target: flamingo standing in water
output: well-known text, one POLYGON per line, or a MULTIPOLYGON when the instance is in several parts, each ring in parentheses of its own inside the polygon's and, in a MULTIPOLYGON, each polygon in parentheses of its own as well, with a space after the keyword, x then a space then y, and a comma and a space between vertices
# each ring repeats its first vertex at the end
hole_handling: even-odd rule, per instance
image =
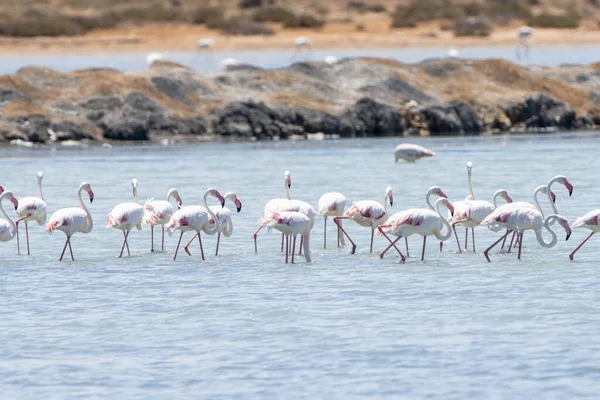
POLYGON ((72 235, 78 232, 87 234, 93 230, 93 221, 91 215, 81 199, 81 192, 84 191, 88 193, 90 203, 92 203, 94 198, 94 194, 89 183, 85 182, 80 184, 78 191, 78 199, 80 207, 63 208, 55 212, 51 217, 44 230, 52 234, 56 229, 65 232, 67 239, 59 260, 62 261, 65 251, 68 245, 70 252, 72 261, 74 261, 73 253, 70 240, 72 235))
POLYGON ((17 198, 9 191, 5 191, 0 185, 0 213, 3 215, 4 219, 0 219, 0 242, 7 242, 13 239, 16 235, 17 230, 15 222, 9 217, 2 206, 2 202, 5 198, 9 200, 13 203, 15 210, 18 208, 19 204, 17 198))
POLYGON ((405 160, 406 162, 413 163, 419 159, 425 157, 435 157, 436 155, 434 152, 421 146, 414 144, 403 143, 398 145, 395 149, 394 153, 395 157, 395 162, 398 162, 399 159, 405 160))
POLYGON ((294 263, 295 248, 297 235, 301 235, 301 246, 303 246, 305 258, 307 263, 311 263, 310 242, 311 221, 309 217, 302 213, 293 211, 284 211, 279 213, 275 213, 264 219, 263 224, 268 227, 276 229, 280 231, 285 235, 286 241, 286 264, 288 261, 291 246, 291 262, 294 263), (293 243, 290 243, 289 238, 291 235, 293 239, 293 243))
POLYGON ((600 215, 600 208, 595 210, 591 211, 583 216, 576 219, 573 224, 571 228, 583 228, 590 229, 592 232, 570 253, 569 257, 572 262, 575 254, 595 233, 600 232, 600 225, 599 221, 600 215))
POLYGON ((344 213, 343 217, 334 217, 333 221, 348 239, 352 245, 352 249, 351 254, 354 254, 356 249, 356 245, 340 224, 340 220, 346 219, 350 219, 362 226, 371 228, 372 231, 371 238, 370 252, 372 253, 374 232, 378 226, 386 222, 387 218, 387 203, 389 199, 390 206, 393 206, 393 195, 391 186, 386 188, 386 190, 383 205, 377 201, 365 200, 354 202, 352 207, 344 213))
MULTIPOLYGON (((222 234, 226 237, 230 237, 233 231, 233 226, 231 218, 231 212, 227 207, 214 205, 209 207, 209 208, 214 214, 219 222, 217 231, 218 235, 215 255, 218 256, 219 245, 221 234, 222 234)), ((232 201, 235 205, 238 213, 241 211, 242 205, 241 201, 238 199, 236 194, 232 192, 225 193, 224 199, 232 201)), ((207 234, 214 229, 215 219, 210 218, 210 226, 202 230, 207 234)), ((198 233, 190 240, 190 242, 198 235, 198 233)))
MULTIPOLYGON (((427 208, 411 209, 396 213, 391 216, 386 223, 380 225, 378 229, 380 234, 382 234, 399 253, 404 262, 405 258, 395 244, 402 237, 407 237, 414 234, 419 234, 423 236, 423 244, 421 262, 424 258, 427 236, 434 235, 440 242, 440 250, 444 241, 451 237, 452 233, 451 227, 448 221, 439 210, 441 206, 447 207, 450 213, 453 214, 454 208, 447 198, 441 197, 436 202, 435 212, 427 208), (389 234, 397 236, 396 240, 392 242, 388 235, 389 234), (442 229, 446 226, 446 232, 442 235, 442 229)), ((380 254, 380 258, 383 258, 385 251, 380 254)))
POLYGON ((112 227, 116 229, 122 230, 124 237, 122 248, 119 257, 120 259, 122 257, 125 247, 127 247, 128 256, 131 256, 128 241, 128 236, 130 232, 134 227, 141 231, 144 214, 144 207, 139 204, 137 193, 138 182, 136 179, 132 179, 133 195, 135 202, 122 203, 115 206, 109 214, 109 216, 106 227, 112 227))
POLYGON ((19 200, 19 206, 16 211, 19 218, 16 222, 17 230, 17 240, 18 254, 20 254, 20 249, 18 229, 19 222, 24 221, 26 231, 27 253, 30 256, 30 246, 28 232, 28 221, 35 221, 42 226, 46 223, 46 204, 43 198, 42 184, 43 172, 39 171, 37 174, 39 194, 39 197, 24 197, 19 200))
MULTIPOLYGON (((188 206, 182 207, 174 213, 165 228, 167 232, 171 233, 178 229, 181 233, 173 259, 175 262, 183 234, 188 231, 193 231, 197 233, 201 252, 202 260, 205 260, 200 232, 203 231, 210 235, 216 233, 220 225, 215 215, 207 205, 207 200, 208 196, 216 197, 223 207, 225 200, 222 195, 215 188, 210 188, 204 193, 203 200, 204 206, 188 206), (217 222, 211 229, 209 227, 211 219, 217 222)), ((190 255, 188 248, 191 243, 191 240, 185 247, 185 251, 190 255)), ((195 234, 192 241, 196 236, 195 234)))
POLYGON ((144 222, 151 225, 151 252, 154 252, 154 228, 157 224, 161 226, 162 240, 161 251, 164 251, 164 240, 165 226, 169 221, 174 212, 174 209, 170 202, 171 197, 177 202, 177 208, 181 208, 182 202, 181 197, 176 189, 171 188, 168 192, 165 200, 157 200, 151 199, 146 202, 144 206, 144 222))
MULTIPOLYGON (((303 201, 297 200, 291 200, 288 204, 283 206, 280 210, 281 211, 299 212, 305 215, 309 218, 310 224, 310 230, 312 230, 314 223, 316 212, 312 206, 308 203, 303 201)), ((301 256, 303 247, 303 237, 301 236, 299 254, 301 256)))
MULTIPOLYGON (((259 221, 260 227, 253 233, 254 241, 255 253, 257 253, 257 236, 263 227, 262 221, 268 219, 274 213, 280 211, 281 208, 285 207, 289 207, 289 203, 291 199, 289 190, 291 187, 291 175, 290 171, 284 171, 284 189, 286 198, 278 198, 272 199, 265 205, 264 210, 264 214, 263 218, 259 221)), ((283 251, 284 235, 282 232, 282 238, 281 251, 283 251)))
POLYGON ((484 251, 484 254, 489 263, 491 261, 488 254, 490 250, 494 247, 508 235, 510 231, 518 232, 519 238, 519 244, 518 259, 521 259, 522 244, 524 231, 529 230, 534 230, 537 240, 543 247, 550 248, 554 246, 557 242, 557 236, 554 230, 550 226, 551 222, 556 221, 564 228, 567 234, 566 239, 567 241, 571 234, 571 229, 567 220, 560 215, 552 214, 544 219, 542 213, 535 208, 525 207, 499 207, 481 223, 485 226, 498 225, 508 230, 505 234, 484 251), (552 239, 549 243, 543 239, 542 228, 544 228, 552 235, 552 239))
MULTIPOLYGON (((346 202, 346 198, 343 194, 335 192, 330 192, 321 196, 318 202, 318 208, 319 212, 324 218, 324 248, 326 248, 326 234, 327 230, 326 226, 328 217, 341 217, 344 212, 346 202)), ((342 236, 339 226, 337 232, 337 237, 338 247, 345 246, 344 234, 342 236)), ((341 227, 342 221, 338 221, 341 227)))

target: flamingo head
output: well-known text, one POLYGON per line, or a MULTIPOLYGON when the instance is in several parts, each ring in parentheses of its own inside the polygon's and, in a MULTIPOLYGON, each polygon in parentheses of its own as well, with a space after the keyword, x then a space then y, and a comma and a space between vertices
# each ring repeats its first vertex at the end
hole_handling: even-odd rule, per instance
POLYGON ((467 167, 468 175, 471 176, 472 169, 473 167, 473 163, 470 161, 468 161, 466 165, 467 167))
POLYGON ((442 197, 436 201, 436 204, 438 208, 442 205, 447 207, 452 217, 453 215, 454 217, 454 206, 450 203, 446 197, 442 197))
POLYGON ((90 200, 90 203, 92 203, 94 199, 94 194, 89 183, 85 182, 83 182, 80 186, 80 190, 83 190, 87 192, 90 200))
POLYGON ((43 177, 43 173, 42 171, 38 171, 37 174, 38 181, 41 181, 43 177))
POLYGON ((386 186, 386 198, 389 198, 390 206, 393 206, 393 197, 392 188, 388 186, 387 188, 386 186))
POLYGON ((552 200, 552 202, 555 203, 556 201, 556 194, 551 190, 550 189, 550 193, 552 200))
POLYGON ((228 192, 224 197, 229 200, 233 202, 234 202, 235 205, 238 213, 240 212, 242 208, 242 204, 240 200, 238 198, 236 194, 232 192, 228 192))
POLYGON ((513 200, 510 196, 506 190, 502 190, 499 194, 500 197, 504 199, 507 203, 512 203, 513 201, 513 200))
POLYGON ((177 190, 173 188, 172 187, 169 191, 167 195, 167 199, 171 198, 171 197, 175 199, 177 203, 178 209, 181 208, 182 204, 182 200, 177 190))
POLYGON ((0 193, 1 195, 4 191, 4 188, 0 185, 0 193))
POLYGON ((212 188, 207 190, 206 195, 210 195, 216 197, 219 201, 220 202, 222 207, 224 207, 225 202, 225 198, 221 195, 217 189, 212 188))
POLYGON ((560 183, 563 183, 569 192, 569 196, 571 196, 573 192, 573 185, 566 179, 568 178, 564 178, 564 181, 560 183))
POLYGON ((447 196, 440 187, 436 186, 434 186, 429 189, 429 194, 435 195, 443 198, 447 198, 447 196))
POLYGON ((12 193, 13 192, 6 192, 6 196, 10 198, 10 201, 13 203, 15 211, 17 210, 18 206, 19 205, 18 200, 12 193))
POLYGON ((571 228, 567 219, 561 216, 557 215, 553 215, 548 218, 553 218, 562 226, 566 233, 566 239, 564 240, 568 240, 570 237, 572 232, 571 228))
POLYGON ((284 176, 285 182, 288 188, 291 188, 291 178, 290 174, 291 174, 289 170, 288 170, 284 172, 284 176))

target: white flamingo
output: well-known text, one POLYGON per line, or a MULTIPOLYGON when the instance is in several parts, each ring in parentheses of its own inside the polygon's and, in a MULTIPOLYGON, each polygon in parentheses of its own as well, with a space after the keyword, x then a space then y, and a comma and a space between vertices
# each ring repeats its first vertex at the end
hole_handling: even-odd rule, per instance
POLYGON ((414 144, 403 143, 396 146, 394 151, 395 161, 396 162, 401 159, 407 161, 405 162, 413 163, 419 159, 425 157, 435 157, 436 155, 434 152, 421 146, 414 144))
POLYGON ((297 37, 294 41, 294 54, 293 58, 300 55, 305 51, 308 53, 310 51, 311 47, 311 42, 310 38, 306 37, 297 37))
POLYGON ((297 235, 301 235, 301 242, 300 246, 303 246, 305 258, 307 263, 311 263, 310 242, 311 221, 309 217, 302 213, 293 211, 285 211, 278 213, 274 213, 264 220, 265 226, 279 230, 285 235, 286 241, 286 263, 288 263, 288 259, 291 247, 291 262, 294 263, 295 248, 297 235), (289 238, 291 235, 293 239, 293 243, 290 243, 289 238))
POLYGON ((148 66, 150 66, 155 62, 164 60, 164 55, 161 53, 155 52, 151 52, 153 53, 149 53, 146 57, 146 62, 148 66))
POLYGON ((17 230, 17 240, 18 254, 20 254, 20 249, 18 228, 19 222, 24 221, 26 231, 27 253, 30 256, 30 245, 28 233, 28 221, 34 221, 43 226, 46 222, 46 204, 43 198, 42 182, 43 176, 43 172, 39 171, 37 174, 39 197, 26 197, 19 199, 19 206, 16 211, 19 218, 16 222, 17 230))
MULTIPOLYGON (((309 218, 310 224, 310 231, 313 228, 316 214, 316 212, 312 206, 308 203, 303 201, 297 200, 290 200, 287 205, 284 204, 280 209, 281 212, 299 212, 305 215, 309 218)), ((299 248, 299 255, 303 254, 302 253, 303 247, 303 239, 301 235, 301 240, 299 248)))
POLYGON ((171 187, 168 192, 165 200, 159 200, 151 199, 146 202, 144 206, 144 222, 151 225, 151 252, 154 252, 154 228, 157 224, 161 226, 162 240, 161 251, 164 251, 164 240, 165 226, 169 221, 174 212, 174 209, 170 202, 171 198, 175 199, 178 208, 182 206, 182 201, 177 190, 171 187))
MULTIPOLYGON (((218 255, 221 233, 226 237, 230 237, 233 232, 233 225, 229 208, 223 206, 211 205, 209 208, 215 215, 219 222, 219 226, 217 231, 218 235, 217 240, 215 255, 218 255)), ((229 200, 234 203, 238 213, 242 210, 242 203, 234 192, 229 192, 224 195, 224 200, 229 200)), ((205 234, 210 230, 214 229, 215 219, 210 219, 210 226, 204 229, 205 234)))
POLYGON ((89 183, 85 182, 80 184, 78 191, 78 199, 80 207, 63 208, 55 212, 51 217, 44 230, 52 234, 57 229, 64 232, 67 238, 62 252, 59 261, 62 261, 65 251, 68 245, 70 252, 72 261, 74 261, 72 248, 70 240, 72 235, 78 232, 86 234, 92 231, 93 227, 93 221, 91 215, 81 199, 81 192, 84 191, 88 193, 90 203, 92 203, 94 198, 94 194, 89 183))
MULTIPOLYGON (((274 212, 279 212, 282 207, 286 207, 290 205, 289 203, 291 199, 289 190, 291 187, 291 175, 290 171, 284 171, 284 184, 285 198, 278 198, 272 199, 268 201, 264 208, 264 213, 263 217, 259 222, 259 227, 253 234, 254 239, 255 255, 257 252, 257 236, 263 227, 262 221, 268 219, 274 212)), ((282 232, 282 240, 281 251, 283 251, 284 234, 282 232)))
MULTIPOLYGON (((440 242, 440 249, 444 241, 451 237, 452 233, 451 227, 447 219, 440 211, 441 206, 446 206, 452 215, 454 211, 452 204, 445 198, 441 197, 436 202, 435 212, 427 208, 409 209, 392 215, 387 222, 379 226, 378 230, 390 243, 399 253, 403 261, 405 261, 405 257, 396 246, 396 242, 403 237, 405 238, 414 234, 418 234, 423 236, 423 244, 421 262, 424 258, 427 236, 434 235, 440 242), (388 233, 398 237, 394 242, 389 238, 388 233), (446 227, 446 232, 442 233, 443 227, 446 227)), ((385 251, 380 254, 380 258, 383 258, 385 251)))
POLYGON ((8 216, 3 207, 2 203, 4 199, 10 200, 14 206, 15 210, 18 208, 19 204, 17 198, 9 191, 5 191, 0 185, 0 212, 4 218, 0 220, 0 242, 7 242, 13 239, 16 235, 16 225, 14 221, 8 216))
MULTIPOLYGON (((218 221, 215 215, 210 209, 207 204, 207 200, 208 196, 216 197, 223 207, 225 200, 217 189, 211 188, 204 193, 203 200, 203 206, 184 206, 175 212, 168 223, 165 227, 167 232, 171 233, 178 229, 181 233, 173 259, 175 262, 184 232, 193 231, 197 233, 201 251, 202 260, 205 260, 200 232, 203 231, 210 235, 216 233, 220 225, 218 222, 214 225, 212 229, 207 229, 210 224, 211 219, 218 221)), ((185 251, 190 255, 188 248, 191 243, 191 240, 185 247, 185 251)), ((196 236, 195 234, 192 241, 196 236)))
POLYGON ((197 51, 211 51, 214 45, 214 40, 205 38, 201 39, 199 39, 196 44, 197 51))
POLYGON ((120 259, 122 256, 126 246, 129 257, 131 255, 128 243, 128 238, 129 234, 133 228, 142 229, 142 225, 144 214, 144 207, 139 204, 137 193, 138 182, 136 179, 132 179, 132 183, 134 202, 121 203, 115 206, 109 214, 109 217, 106 226, 121 230, 124 236, 124 240, 119 257, 120 259))
POLYGON ((351 219, 361 226, 371 228, 372 233, 371 238, 370 252, 372 253, 374 232, 378 226, 386 222, 387 218, 387 203, 389 199, 390 206, 393 206, 393 195, 391 187, 386 187, 385 195, 383 205, 377 201, 369 200, 365 200, 354 202, 351 208, 346 211, 342 217, 334 217, 333 221, 348 239, 352 245, 351 254, 355 254, 356 246, 350 237, 340 224, 340 220, 347 219, 351 219))
MULTIPOLYGON (((324 248, 326 248, 327 227, 326 226, 328 217, 340 217, 343 215, 346 203, 346 198, 343 194, 336 192, 329 192, 331 193, 326 193, 321 196, 318 202, 318 208, 319 212, 324 218, 324 248)), ((344 234, 342 236, 339 226, 337 232, 337 237, 338 247, 345 246, 344 234)), ((341 227, 342 221, 338 221, 341 227)))
POLYGON ((487 226, 497 225, 507 229, 506 233, 484 251, 484 255, 489 263, 491 261, 488 254, 490 250, 494 247, 508 235, 510 231, 518 232, 519 238, 519 244, 518 259, 521 259, 523 235, 526 230, 534 230, 537 240, 543 247, 550 248, 554 246, 557 242, 557 236, 554 230, 550 227, 550 223, 554 221, 558 222, 565 230, 567 234, 566 239, 567 241, 571 234, 571 229, 568 222, 564 217, 554 214, 550 215, 544 219, 542 213, 535 208, 527 207, 521 207, 503 208, 499 207, 482 222, 482 225, 487 226), (542 230, 544 228, 552 235, 552 239, 549 243, 543 239, 542 230))
POLYGON ((600 208, 595 210, 591 211, 583 216, 576 219, 573 224, 571 228, 583 228, 590 229, 592 232, 570 253, 569 257, 572 262, 575 254, 595 233, 600 232, 600 225, 599 221, 600 215, 600 208))

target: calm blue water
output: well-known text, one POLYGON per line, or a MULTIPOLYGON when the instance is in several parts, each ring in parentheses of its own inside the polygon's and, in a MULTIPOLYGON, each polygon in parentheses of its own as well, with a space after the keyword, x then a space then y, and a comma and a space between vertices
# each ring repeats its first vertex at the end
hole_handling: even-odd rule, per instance
MULTIPOLYGON (((166 49, 156 49, 164 54, 166 58, 204 72, 212 72, 220 70, 219 61, 232 56, 242 62, 266 68, 284 67, 295 61, 322 61, 327 55, 334 55, 339 58, 364 56, 392 58, 404 62, 414 63, 431 58, 446 58, 449 47, 439 47, 404 47, 380 49, 316 49, 307 54, 295 55, 293 50, 240 51, 230 52, 215 51, 212 55, 197 55, 193 52, 170 52, 166 49)), ((0 69, 0 74, 14 74, 21 66, 40 65, 67 72, 75 70, 101 66, 127 71, 146 69, 146 53, 126 52, 122 53, 108 51, 104 53, 80 54, 3 54, 0 69)), ((599 60, 600 45, 589 44, 587 45, 545 45, 533 46, 527 60, 517 60, 514 46, 457 46, 460 56, 464 58, 478 59, 501 58, 520 63, 551 66, 565 64, 588 64, 599 60)))
MULTIPOLYGON (((349 200, 382 199, 386 185, 393 186, 395 202, 392 212, 423 205, 426 188, 439 184, 454 201, 467 195, 465 162, 474 162, 473 181, 476 197, 487 198, 498 188, 506 188, 515 200, 529 200, 532 189, 558 173, 566 175, 576 187, 571 198, 564 188, 556 187, 558 211, 571 220, 600 205, 596 161, 600 145, 598 134, 411 139, 435 150, 440 156, 414 164, 393 164, 393 149, 399 139, 312 142, 218 143, 166 146, 153 145, 76 149, 48 148, 32 149, 0 148, 2 167, 1 184, 19 196, 35 194, 35 171, 45 170, 45 193, 50 211, 76 204, 75 193, 79 182, 89 180, 97 196, 91 208, 96 225, 91 235, 76 235, 72 241, 77 262, 56 262, 65 239, 60 231, 49 237, 38 225, 31 228, 32 256, 16 256, 16 242, 1 243, 0 305, 0 385, 4 399, 75 398, 139 399, 152 398, 426 398, 453 399, 478 398, 555 398, 596 397, 600 389, 600 321, 597 317, 600 306, 599 240, 594 236, 571 263, 567 255, 589 232, 577 229, 568 243, 560 232, 558 245, 550 250, 539 247, 532 233, 526 234, 521 263, 512 255, 494 253, 489 265, 481 254, 458 254, 451 240, 440 255, 432 240, 424 264, 412 256, 403 266, 391 255, 382 260, 368 252, 369 230, 348 223, 348 230, 358 243, 357 255, 348 255, 348 249, 322 248, 322 220, 317 218, 312 239, 313 264, 286 265, 278 249, 280 236, 275 232, 260 234, 258 255, 253 254, 252 235, 267 200, 283 196, 282 177, 284 169, 292 170, 292 196, 316 204, 321 193, 340 190, 349 200), (149 230, 131 232, 132 258, 117 259, 122 237, 119 231, 104 228, 107 214, 114 205, 131 199, 130 178, 137 177, 141 197, 164 197, 169 187, 177 187, 185 204, 198 204, 205 189, 213 186, 224 192, 234 190, 243 202, 242 212, 234 216, 234 235, 221 241, 222 256, 213 257, 215 237, 204 237, 207 262, 201 262, 198 252, 172 263, 175 237, 167 239, 168 253, 149 253, 149 230)), ((477 231, 477 251, 492 243, 498 234, 477 231)), ((420 250, 421 239, 410 238, 413 255, 420 250)), ((376 236, 375 248, 380 251, 386 243, 376 236)))

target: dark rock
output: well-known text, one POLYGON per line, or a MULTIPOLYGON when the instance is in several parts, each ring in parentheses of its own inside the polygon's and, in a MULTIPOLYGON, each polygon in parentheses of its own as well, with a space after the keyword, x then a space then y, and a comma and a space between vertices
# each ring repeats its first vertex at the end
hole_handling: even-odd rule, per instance
POLYGON ((87 131, 85 128, 71 121, 61 121, 52 123, 50 127, 56 135, 56 141, 74 140, 91 139, 95 139, 92 133, 87 131))
POLYGON ((552 128, 573 129, 577 127, 577 121, 576 114, 569 104, 549 96, 541 94, 536 94, 526 99, 522 102, 514 103, 510 103, 502 107, 514 127, 518 124, 527 128, 552 128))
POLYGON ((125 103, 134 109, 151 113, 158 112, 164 112, 164 108, 158 103, 141 93, 137 92, 132 92, 125 98, 125 103))
POLYGON ((194 102, 190 99, 190 95, 194 94, 194 92, 198 91, 202 94, 209 94, 211 90, 209 90, 197 81, 193 79, 184 79, 161 76, 156 76, 151 79, 154 86, 160 91, 169 97, 188 105, 193 106, 194 102))
POLYGON ((281 115, 276 111, 268 107, 262 103, 234 101, 228 104, 224 107, 214 112, 213 131, 217 134, 223 136, 255 137, 259 139, 271 139, 276 137, 287 138, 290 134, 281 122, 281 115))
POLYGON ((363 98, 342 113, 340 127, 340 135, 346 137, 362 137, 385 136, 401 136, 404 130, 403 118, 400 112, 397 108, 378 102, 370 98, 363 98))
POLYGON ((80 106, 86 109, 91 110, 114 110, 123 106, 123 102, 119 97, 115 96, 94 96, 81 103, 80 106))
POLYGON ((149 135, 148 126, 143 123, 142 121, 134 119, 125 119, 121 120, 104 120, 100 126, 103 130, 103 135, 106 139, 132 141, 144 141, 149 139, 149 135))
POLYGON ((21 132, 27 137, 27 141, 38 143, 44 143, 48 141, 50 137, 48 130, 50 127, 50 122, 47 117, 40 115, 30 116, 20 117, 14 120, 18 125, 21 132))
POLYGON ((28 98, 20 92, 13 88, 8 87, 4 88, 0 88, 0 105, 3 105, 11 101, 18 100, 27 100, 28 98))
POLYGON ((483 125, 480 119, 470 106, 462 102, 451 102, 422 107, 418 111, 421 115, 420 120, 425 124, 431 135, 464 134, 477 134, 482 131, 483 125))
POLYGON ((165 133, 173 135, 192 135, 197 136, 206 134, 208 132, 209 126, 208 122, 203 118, 199 116, 185 119, 179 119, 170 115, 158 115, 150 117, 150 126, 152 130, 158 133, 165 133))
POLYGON ((383 93, 390 93, 392 96, 400 98, 406 101, 414 100, 420 103, 428 103, 434 100, 432 97, 419 90, 405 81, 397 77, 392 77, 386 79, 375 85, 370 85, 362 87, 360 90, 375 96, 379 96, 383 93))
POLYGON ((304 133, 323 133, 329 135, 339 134, 340 125, 340 118, 323 111, 306 108, 286 108, 280 110, 282 121, 291 126, 290 129, 296 129, 292 127, 298 127, 304 133))

